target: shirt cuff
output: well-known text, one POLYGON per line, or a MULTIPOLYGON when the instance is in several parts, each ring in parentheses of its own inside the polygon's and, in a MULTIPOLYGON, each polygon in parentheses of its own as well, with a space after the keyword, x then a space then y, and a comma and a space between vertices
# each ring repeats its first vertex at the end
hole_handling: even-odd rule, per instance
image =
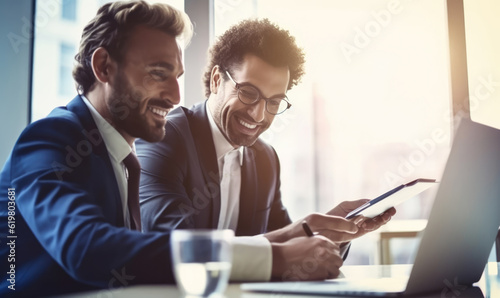
POLYGON ((230 281, 269 281, 271 277, 272 265, 272 249, 271 244, 268 239, 259 234, 258 236, 246 237, 234 237, 232 242, 233 248, 232 267, 230 277, 230 281))

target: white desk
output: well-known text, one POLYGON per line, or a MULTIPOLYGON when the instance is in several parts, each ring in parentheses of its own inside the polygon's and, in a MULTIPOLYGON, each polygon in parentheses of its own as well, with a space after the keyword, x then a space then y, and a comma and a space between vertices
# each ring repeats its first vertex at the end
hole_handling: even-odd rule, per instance
MULTIPOLYGON (((121 298, 153 298, 158 297, 167 298, 182 297, 182 295, 175 285, 148 285, 146 286, 134 286, 125 288, 110 290, 103 290, 85 293, 63 296, 74 298, 102 298, 106 297, 121 298)), ((346 277, 353 278, 380 277, 407 276, 411 269, 411 265, 370 265, 360 266, 345 266, 340 269, 346 277)), ((457 297, 500 297, 500 263, 489 263, 486 268, 481 280, 474 285, 478 288, 466 290, 468 292, 463 292, 457 297)), ((246 292, 240 291, 240 284, 230 284, 225 293, 225 298, 262 298, 266 297, 297 298, 300 296, 294 295, 268 294, 246 292)), ((446 293, 441 292, 426 297, 432 297, 441 298, 454 296, 452 292, 446 293)), ((300 297, 312 297, 317 298, 322 296, 305 296, 301 295, 300 297)))

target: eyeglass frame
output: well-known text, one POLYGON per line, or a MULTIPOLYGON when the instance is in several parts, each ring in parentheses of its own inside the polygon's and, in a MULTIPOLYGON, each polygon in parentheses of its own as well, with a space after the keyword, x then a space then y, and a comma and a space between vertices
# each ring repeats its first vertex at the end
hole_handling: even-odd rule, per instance
POLYGON ((267 113, 274 115, 278 115, 283 113, 291 107, 293 105, 288 101, 288 97, 286 95, 280 100, 284 100, 286 102, 287 106, 282 112, 277 113, 273 113, 268 110, 268 101, 274 98, 266 98, 262 95, 260 90, 256 87, 252 85, 248 85, 256 90, 258 94, 258 98, 253 102, 251 103, 247 103, 243 101, 240 97, 240 87, 247 86, 236 82, 231 76, 227 70, 226 69, 225 73, 234 84, 236 89, 238 93, 238 98, 243 104, 248 105, 254 105, 258 103, 261 99, 265 101, 265 108, 267 113))

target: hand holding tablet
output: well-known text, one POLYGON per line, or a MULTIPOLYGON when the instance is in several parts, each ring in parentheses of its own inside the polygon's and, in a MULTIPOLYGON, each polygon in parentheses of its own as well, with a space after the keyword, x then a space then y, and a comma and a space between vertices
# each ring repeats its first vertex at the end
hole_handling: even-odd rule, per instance
POLYGON ((420 178, 399 186, 387 192, 359 207, 348 214, 347 213, 346 219, 350 219, 356 216, 361 215, 370 218, 376 217, 385 211, 397 205, 437 184, 435 179, 420 178))

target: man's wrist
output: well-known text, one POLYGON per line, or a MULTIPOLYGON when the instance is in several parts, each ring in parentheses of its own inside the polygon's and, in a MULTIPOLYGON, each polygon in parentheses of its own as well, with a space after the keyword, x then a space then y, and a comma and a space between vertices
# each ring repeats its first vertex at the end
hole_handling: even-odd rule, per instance
POLYGON ((283 246, 279 243, 271 242, 272 252, 272 265, 271 276, 271 280, 279 280, 283 274, 285 270, 285 266, 286 262, 281 251, 282 247, 283 246))
POLYGON ((285 227, 280 229, 269 232, 263 235, 272 243, 282 243, 288 241, 290 238, 285 227))

